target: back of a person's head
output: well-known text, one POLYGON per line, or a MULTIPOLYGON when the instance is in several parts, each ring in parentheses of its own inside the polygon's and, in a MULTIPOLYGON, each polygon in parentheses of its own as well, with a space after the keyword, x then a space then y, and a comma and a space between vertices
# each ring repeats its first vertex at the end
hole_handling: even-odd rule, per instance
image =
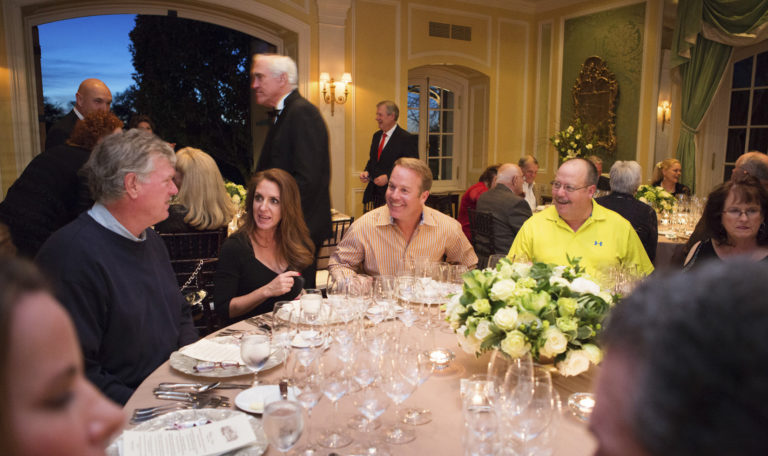
POLYGON ((712 262, 695 271, 655 277, 640 285, 612 311, 603 338, 608 351, 623 355, 634 368, 633 382, 625 387, 630 400, 629 422, 636 441, 652 455, 705 456, 768 454, 768 437, 764 430, 768 417, 768 347, 763 338, 768 332, 768 308, 763 300, 768 294, 768 265, 746 260, 712 262))
POLYGON ((177 159, 176 166, 177 172, 182 175, 182 182, 177 197, 177 201, 189 210, 184 221, 199 230, 209 230, 218 229, 227 225, 231 220, 237 209, 226 191, 224 181, 216 163, 210 155, 198 149, 189 147, 179 150, 176 154, 177 159))
POLYGON ((617 160, 612 166, 610 170, 610 185, 611 191, 629 194, 634 194, 640 184, 641 178, 641 166, 635 161, 625 161, 617 160))
POLYGON ((110 111, 103 111, 99 110, 90 113, 81 120, 77 121, 70 136, 66 142, 68 145, 81 147, 87 149, 92 149, 98 142, 101 138, 114 132, 119 128, 123 128, 123 123, 115 114, 110 111))
MULTIPOLYGON (((756 151, 750 151, 740 157, 735 164, 738 169, 745 173, 762 181, 768 181, 768 156, 764 153, 756 151)), ((734 178, 738 177, 738 173, 734 170, 734 178)))

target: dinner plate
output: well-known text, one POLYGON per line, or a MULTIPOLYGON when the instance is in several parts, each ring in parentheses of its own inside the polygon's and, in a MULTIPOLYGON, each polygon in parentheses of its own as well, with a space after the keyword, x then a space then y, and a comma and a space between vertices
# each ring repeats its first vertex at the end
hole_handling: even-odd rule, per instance
MULTIPOLYGON (((171 367, 185 374, 201 377, 216 378, 222 378, 246 375, 254 373, 246 366, 216 367, 207 371, 199 372, 194 369, 202 361, 184 354, 179 351, 174 351, 170 356, 170 363, 171 367)), ((265 371, 281 364, 285 358, 285 352, 279 347, 271 356, 261 371, 265 371)), ((213 341, 219 343, 230 343, 236 340, 232 337, 227 336, 212 338, 213 341)))
MULTIPOLYGON (((332 325, 342 323, 344 320, 338 315, 331 311, 332 310, 327 299, 323 299, 323 301, 317 321, 312 322, 308 321, 302 316, 299 322, 302 325, 314 326, 317 325, 332 325)), ((288 321, 291 312, 296 308, 300 308, 300 300, 295 300, 290 304, 279 309, 276 315, 277 318, 283 321, 288 321)))
MULTIPOLYGON (((280 400, 281 398, 278 385, 260 385, 240 392, 236 397, 235 402, 236 406, 242 410, 251 413, 263 413, 265 407, 270 403, 280 400)), ((290 387, 288 391, 288 399, 295 401, 298 390, 294 387, 290 387)))
MULTIPOLYGON (((207 420, 211 422, 221 421, 243 413, 235 410, 219 409, 195 409, 177 411, 165 414, 140 424, 131 429, 135 431, 160 431, 170 428, 181 426, 195 424, 202 420, 207 420)), ((268 446, 268 441, 264 432, 261 420, 247 414, 250 424, 256 436, 257 441, 251 445, 223 454, 229 456, 260 456, 265 452, 268 446)), ((120 456, 123 436, 121 434, 106 450, 106 455, 111 456, 120 456)))

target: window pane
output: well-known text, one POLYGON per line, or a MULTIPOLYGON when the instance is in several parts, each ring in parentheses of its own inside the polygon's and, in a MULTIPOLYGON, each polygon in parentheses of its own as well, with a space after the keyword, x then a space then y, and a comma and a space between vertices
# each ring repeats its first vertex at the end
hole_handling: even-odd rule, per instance
POLYGON ((419 115, 419 109, 408 109, 407 120, 407 129, 410 133, 418 135, 419 131, 420 122, 419 115))
POLYGON ((429 135, 428 156, 431 157, 436 157, 440 155, 440 135, 429 135))
POLYGON ((449 157, 453 156, 453 135, 442 135, 442 155, 445 157, 449 157))
POLYGON ((751 128, 749 135, 749 150, 756 150, 766 153, 768 150, 768 128, 751 128))
POLYGON ((429 131, 432 132, 439 132, 440 125, 439 121, 440 119, 440 111, 430 111, 429 114, 429 131))
POLYGON ((735 166, 733 165, 725 165, 724 170, 723 181, 728 181, 731 177, 732 172, 735 166))
POLYGON ((412 108, 419 108, 420 98, 420 86, 416 85, 410 85, 408 88, 408 96, 407 107, 412 108))
POLYGON ((734 91, 731 95, 731 102, 729 124, 731 126, 739 126, 746 125, 748 116, 749 102, 749 91, 734 91))
POLYGON ((768 51, 756 55, 756 60, 755 87, 768 86, 768 51))
POLYGON ((443 126, 442 131, 445 133, 452 133, 454 130, 454 111, 443 111, 443 126))
POLYGON ((437 176, 439 181, 439 159, 429 159, 428 161, 428 165, 432 173, 433 177, 437 176))
POLYGON ((447 159, 443 159, 442 174, 441 179, 446 180, 451 180, 452 178, 452 159, 448 158, 447 159))
POLYGON ((768 125, 768 89, 755 89, 753 95, 751 125, 768 125))
POLYGON ((443 100, 442 107, 445 109, 453 109, 454 105, 454 93, 451 91, 444 89, 443 92, 443 100))
POLYGON ((437 109, 440 107, 441 89, 435 86, 430 86, 430 90, 429 109, 437 109))
POLYGON ((726 153, 726 162, 735 162, 738 157, 744 153, 746 134, 746 129, 729 129, 726 153))
POLYGON ((750 87, 751 83, 752 65, 753 58, 749 57, 734 64, 732 88, 745 88, 750 87))

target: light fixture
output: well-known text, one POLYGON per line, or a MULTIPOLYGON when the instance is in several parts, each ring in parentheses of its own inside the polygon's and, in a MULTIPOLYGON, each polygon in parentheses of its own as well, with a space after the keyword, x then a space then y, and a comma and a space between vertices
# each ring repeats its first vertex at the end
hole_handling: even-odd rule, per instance
POLYGON ((334 81, 327 72, 321 72, 319 81, 321 93, 325 102, 331 105, 331 114, 333 117, 335 104, 344 104, 347 100, 349 91, 347 86, 352 82, 350 73, 343 73, 342 77, 340 81, 334 81))
POLYGON ((660 103, 657 109, 658 110, 658 114, 661 119, 661 128, 663 132, 665 124, 669 122, 671 117, 671 106, 670 102, 665 100, 660 103))

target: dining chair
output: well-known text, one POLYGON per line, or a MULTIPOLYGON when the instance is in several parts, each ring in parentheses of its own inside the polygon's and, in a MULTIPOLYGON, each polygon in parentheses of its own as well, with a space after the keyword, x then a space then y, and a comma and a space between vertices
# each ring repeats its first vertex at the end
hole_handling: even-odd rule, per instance
POLYGON ((489 212, 478 211, 471 208, 468 210, 470 226, 470 230, 472 238, 472 245, 478 258, 478 265, 486 265, 489 257, 496 252, 493 215, 489 212))

